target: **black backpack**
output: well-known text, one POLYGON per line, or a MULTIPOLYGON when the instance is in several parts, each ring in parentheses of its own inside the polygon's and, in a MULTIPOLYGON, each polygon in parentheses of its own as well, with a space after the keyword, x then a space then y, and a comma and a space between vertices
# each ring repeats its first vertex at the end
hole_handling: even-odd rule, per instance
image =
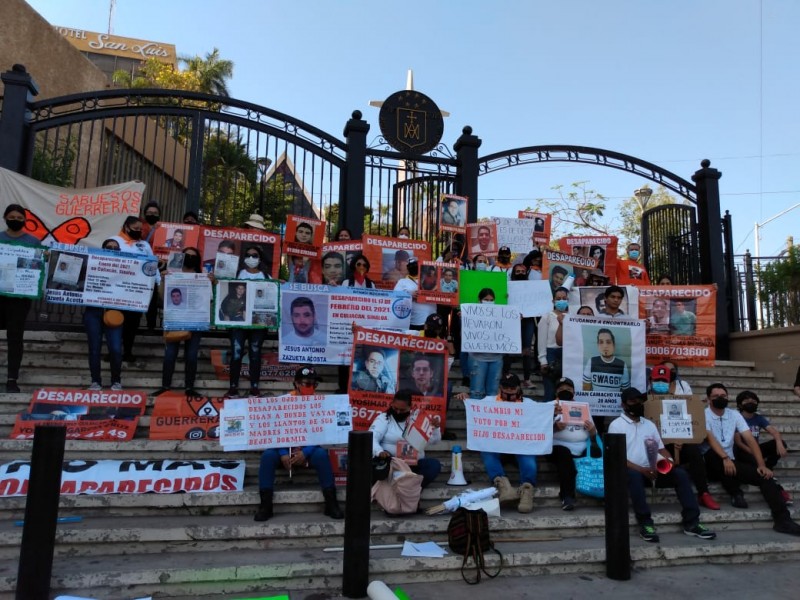
POLYGON ((463 556, 461 571, 462 576, 468 584, 478 584, 481 580, 481 572, 491 578, 497 577, 502 569, 503 558, 501 553, 495 548, 491 540, 487 513, 483 509, 471 510, 461 507, 456 510, 450 520, 447 530, 449 547, 455 553, 463 556), (495 573, 489 573, 486 569, 484 554, 490 551, 496 552, 500 559, 500 563, 495 573), (476 576, 475 580, 470 581, 464 573, 470 558, 475 562, 476 576))

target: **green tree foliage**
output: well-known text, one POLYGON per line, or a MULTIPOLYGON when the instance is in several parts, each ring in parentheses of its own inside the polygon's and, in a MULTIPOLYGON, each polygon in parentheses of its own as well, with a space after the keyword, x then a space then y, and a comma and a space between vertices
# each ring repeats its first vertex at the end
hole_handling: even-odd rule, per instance
POLYGON ((558 193, 558 198, 552 199, 537 199, 534 207, 525 209, 552 215, 552 224, 551 231, 553 240, 566 236, 605 235, 616 235, 611 226, 605 219, 605 213, 607 209, 607 198, 598 192, 588 187, 588 181, 579 181, 571 184, 566 190, 563 185, 558 185, 551 188, 558 193))
POLYGON ((800 248, 793 246, 787 252, 785 257, 772 261, 762 269, 759 275, 760 284, 759 296, 762 303, 762 314, 766 327, 783 327, 800 324, 800 248))
POLYGON ((34 150, 31 177, 37 181, 62 187, 72 187, 74 183, 74 165, 77 153, 75 141, 66 137, 57 143, 43 143, 40 139, 36 142, 34 150))
MULTIPOLYGON (((618 211, 621 221, 621 225, 618 230, 618 235, 622 244, 626 244, 629 242, 640 241, 641 233, 641 221, 643 212, 643 208, 635 195, 631 195, 631 197, 621 202, 618 211)), ((688 201, 684 200, 681 202, 674 196, 663 186, 659 186, 650 196, 644 209, 647 210, 661 206, 680 203, 685 205, 688 201)), ((646 184, 643 188, 650 188, 646 184)))
POLYGON ((202 187, 200 204, 204 219, 210 224, 231 225, 243 222, 256 208, 258 189, 256 185, 257 169, 256 161, 248 154, 246 145, 238 137, 227 134, 221 130, 217 130, 206 139, 204 147, 202 187))
POLYGON ((199 56, 189 57, 180 57, 179 60, 186 65, 186 71, 191 74, 198 83, 199 91, 210 94, 229 97, 228 81, 233 77, 234 65, 233 61, 222 59, 216 46, 210 53, 206 53, 204 59, 199 56))

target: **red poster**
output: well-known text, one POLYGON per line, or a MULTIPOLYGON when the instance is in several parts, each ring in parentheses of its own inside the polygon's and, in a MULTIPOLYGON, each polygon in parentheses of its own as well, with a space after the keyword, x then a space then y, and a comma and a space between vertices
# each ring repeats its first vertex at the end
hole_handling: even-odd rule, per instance
POLYGON ((320 250, 323 243, 326 221, 294 215, 288 215, 287 224, 283 247, 284 253, 288 255, 315 259, 320 257, 320 250))
POLYGON ((550 243, 552 216, 548 214, 531 211, 520 210, 518 213, 518 218, 523 219, 530 219, 535 221, 533 232, 533 241, 540 245, 546 245, 550 243))
POLYGON ((457 264, 438 262, 426 261, 421 263, 419 286, 417 302, 455 306, 459 306, 459 278, 460 270, 457 264))
MULTIPOLYGON (((614 236, 583 236, 581 237, 564 237, 559 240, 559 247, 561 251, 567 254, 595 259, 597 264, 596 268, 600 269, 611 282, 616 281, 617 250, 618 238, 614 236)), ((588 273, 583 273, 580 269, 575 272, 576 285, 581 285, 580 279, 588 277, 588 273)))
POLYGON ((492 221, 485 221, 477 223, 470 223, 467 227, 467 233, 468 237, 467 241, 468 255, 471 259, 480 254, 489 257, 496 257, 499 249, 496 223, 492 221))
POLYGON ((200 241, 200 226, 175 223, 165 223, 159 222, 154 231, 152 237, 152 246, 155 254, 160 258, 166 260, 170 254, 177 252, 181 253, 187 248, 191 247, 199 249, 200 241))
POLYGON ((425 241, 366 235, 363 238, 363 251, 370 264, 370 268, 367 275, 379 289, 393 289, 397 281, 407 276, 407 265, 409 258, 414 257, 420 262, 431 260, 431 248, 429 243, 425 241))
POLYGON ((543 253, 542 266, 542 277, 550 280, 552 290, 569 283, 569 278, 573 278, 572 285, 579 286, 582 279, 585 286, 585 277, 589 277, 587 272, 598 267, 596 259, 577 254, 571 254, 545 249, 543 253))
MULTIPOLYGON (((264 273, 274 279, 278 279, 280 264, 280 236, 269 232, 253 229, 222 228, 203 226, 200 234, 201 244, 200 249, 203 263, 203 267, 206 272, 213 272, 218 253, 232 256, 237 263, 236 273, 245 268, 244 261, 244 253, 247 248, 254 246, 260 250, 262 256, 261 267, 264 273)), ((232 279, 237 277, 225 277, 232 279)))
POLYGON ((223 398, 187 397, 184 393, 171 391, 156 397, 150 423, 150 439, 163 440, 199 440, 208 439, 215 440, 219 438, 219 412, 223 404, 223 398))

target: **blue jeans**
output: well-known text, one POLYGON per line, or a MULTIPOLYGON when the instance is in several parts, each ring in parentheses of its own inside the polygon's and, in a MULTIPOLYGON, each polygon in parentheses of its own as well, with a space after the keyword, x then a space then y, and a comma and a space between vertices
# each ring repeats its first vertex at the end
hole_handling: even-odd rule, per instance
MULTIPOLYGON (((667 475, 659 474, 656 480, 656 487, 662 487, 673 486, 682 508, 681 514, 684 527, 688 529, 695 526, 699 521, 700 512, 697 499, 694 494, 690 477, 687 471, 680 467, 674 467, 667 475)), ((641 473, 628 467, 628 487, 632 505, 637 522, 641 525, 652 525, 651 512, 646 500, 646 487, 650 486, 650 481, 641 473)))
MULTIPOLYGON (((318 446, 314 446, 310 454, 306 456, 307 461, 316 471, 321 488, 326 489, 335 487, 335 483, 328 452, 324 449, 318 446)), ((263 452, 261 457, 259 469, 259 489, 274 489, 275 477, 276 471, 281 462, 280 454, 278 449, 268 449, 263 452)))
MULTIPOLYGON (((197 361, 200 343, 202 338, 202 332, 195 331, 191 333, 191 338, 185 342, 185 388, 194 388, 197 370, 197 361)), ((171 387, 172 378, 174 373, 176 361, 180 346, 180 342, 165 343, 165 348, 162 371, 162 387, 168 388, 171 387)))
POLYGON ((486 396, 496 395, 498 392, 503 362, 502 355, 498 354, 496 359, 489 361, 476 360, 473 354, 470 358, 470 398, 482 399, 486 396))
POLYGON ((232 329, 230 333, 231 348, 230 367, 230 388, 238 388, 245 343, 248 340, 249 373, 250 387, 257 387, 260 379, 261 363, 261 353, 266 331, 262 329, 232 329))
POLYGON ((434 481, 441 471, 441 465, 440 461, 434 458, 420 458, 417 465, 412 466, 411 470, 415 473, 423 476, 421 487, 424 488, 434 481))
MULTIPOLYGON (((520 484, 525 483, 536 485, 537 469, 537 464, 536 457, 532 455, 514 455, 517 461, 520 473, 520 484)), ((491 483, 497 477, 506 477, 502 464, 501 459, 502 453, 486 452, 481 452, 481 458, 491 483)))
POLYGON ((108 328, 103 323, 104 309, 96 307, 86 307, 83 316, 83 321, 87 335, 89 368, 92 382, 102 384, 101 359, 102 338, 104 332, 110 357, 111 384, 121 383, 122 353, 122 327, 108 328))

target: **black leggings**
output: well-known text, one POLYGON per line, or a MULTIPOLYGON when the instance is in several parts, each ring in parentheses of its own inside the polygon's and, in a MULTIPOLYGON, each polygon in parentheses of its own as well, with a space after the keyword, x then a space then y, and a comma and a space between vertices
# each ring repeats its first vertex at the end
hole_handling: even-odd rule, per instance
POLYGON ((8 357, 8 369, 7 380, 17 381, 23 354, 23 341, 26 319, 32 303, 31 299, 0 296, 0 328, 7 329, 8 357))

